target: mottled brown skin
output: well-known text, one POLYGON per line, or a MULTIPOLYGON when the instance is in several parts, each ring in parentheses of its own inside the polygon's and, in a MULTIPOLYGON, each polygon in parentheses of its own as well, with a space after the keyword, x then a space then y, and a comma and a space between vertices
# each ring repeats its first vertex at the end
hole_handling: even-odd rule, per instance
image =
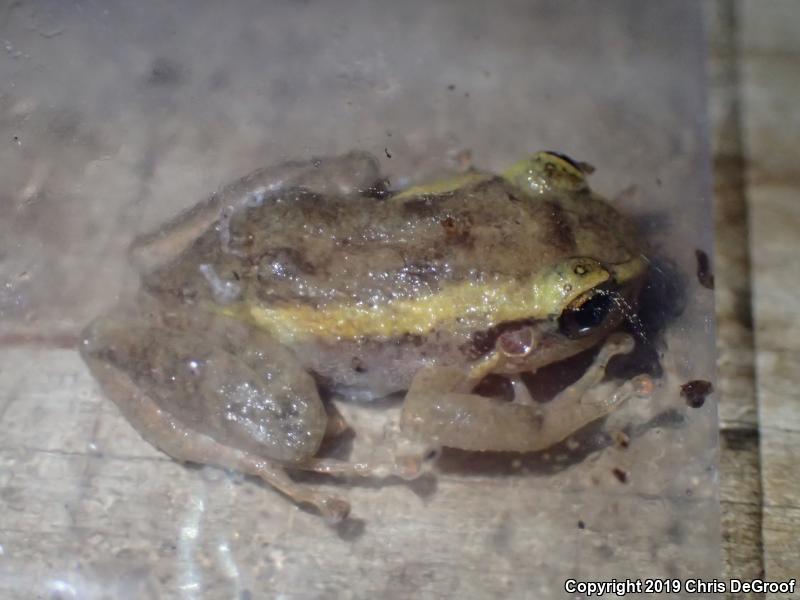
MULTIPOLYGON (((546 198, 534 201, 504 179, 496 177, 441 196, 382 201, 362 195, 324 196, 298 188, 264 201, 261 206, 238 211, 230 221, 231 241, 227 252, 221 248, 219 233, 211 227, 172 263, 144 277, 143 286, 151 295, 184 303, 214 302, 208 284, 199 271, 199 264, 214 264, 220 276, 235 280, 242 288, 241 299, 246 302, 282 305, 304 303, 323 308, 331 302, 376 303, 434 293, 443 286, 460 281, 491 282, 494 278, 521 277, 578 253, 612 264, 626 261, 636 251, 638 240, 629 223, 601 199, 590 193, 563 197, 558 203, 546 198)), ((307 368, 335 385, 356 388, 380 397, 407 388, 423 360, 433 358, 451 366, 473 361, 480 356, 473 341, 489 328, 479 323, 469 323, 465 327, 389 339, 338 340, 334 343, 298 341, 294 349, 307 368), (361 372, 351 368, 352 363, 365 366, 361 372)), ((542 361, 545 365, 595 344, 596 340, 581 343, 570 341, 568 352, 542 361)))
POLYGON ((591 193, 560 197, 558 204, 549 198, 532 199, 499 176, 440 196, 381 201, 361 195, 318 195, 298 188, 264 201, 261 206, 238 211, 231 220, 231 242, 227 253, 220 246, 218 233, 210 228, 170 265, 145 277, 145 289, 185 300, 209 295, 208 285, 197 269, 202 262, 218 265, 218 271, 242 283, 247 300, 276 304, 302 302, 322 307, 331 302, 382 302, 392 298, 414 298, 423 293, 435 292, 443 285, 464 280, 489 281, 496 277, 524 277, 559 260, 577 255, 590 256, 603 263, 620 263, 638 253, 638 239, 630 223, 604 201, 591 193))
MULTIPOLYGON (((606 386, 603 396, 587 402, 610 356, 630 350, 630 340, 617 337, 606 345, 593 372, 566 391, 548 414, 522 401, 504 408, 470 392, 485 374, 531 371, 598 344, 623 318, 613 314, 580 338, 569 336, 559 329, 558 314, 498 324, 472 314, 424 333, 410 332, 386 338, 366 335, 343 339, 304 336, 281 341, 224 311, 235 306, 291 307, 301 305, 324 311, 331 306, 366 307, 437 294, 465 280, 489 290, 496 281, 524 279, 568 258, 589 257, 601 265, 618 265, 639 256, 639 242, 631 224, 589 189, 550 189, 533 196, 506 179, 489 175, 443 193, 376 200, 373 191, 380 183, 375 159, 363 153, 263 169, 240 180, 159 231, 136 243, 130 253, 143 272, 141 293, 87 327, 81 351, 103 388, 144 437, 176 459, 221 465, 258 475, 297 501, 312 504, 331 518, 341 518, 348 510, 344 501, 314 494, 285 478, 281 466, 337 473, 417 475, 421 450, 410 458, 400 450, 393 465, 348 465, 314 458, 331 421, 317 395, 319 382, 349 396, 368 399, 408 389, 403 425, 425 448, 446 445, 479 450, 535 450, 550 445, 607 412, 638 389, 635 381, 615 392, 606 386), (471 420, 470 429, 457 425, 471 420)), ((620 282, 619 296, 633 305, 641 280, 620 282)))

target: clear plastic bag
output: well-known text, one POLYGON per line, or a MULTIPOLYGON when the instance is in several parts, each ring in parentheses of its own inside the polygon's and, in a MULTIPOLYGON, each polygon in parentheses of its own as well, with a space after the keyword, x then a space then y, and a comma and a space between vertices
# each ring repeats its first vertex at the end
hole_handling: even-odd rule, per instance
MULTIPOLYGON (((7 598, 149 598, 510 597, 563 598, 565 581, 690 577, 711 578, 718 574, 720 542, 716 475, 717 423, 714 395, 689 398, 681 386, 692 380, 714 380, 713 294, 698 275, 697 251, 711 252, 711 233, 703 36, 700 6, 694 3, 627 1, 604 2, 188 2, 15 2, 0 14, 0 113, 3 210, 0 238, 0 595, 7 598), (149 446, 102 395, 75 350, 79 328, 138 285, 125 257, 131 240, 257 166, 340 153, 356 148, 378 155, 393 188, 400 189, 465 162, 497 172, 538 148, 560 151, 595 165, 590 184, 636 221, 648 244, 651 278, 642 298, 643 341, 618 374, 654 373, 658 385, 651 400, 629 404, 547 452, 522 456, 446 452, 433 477, 412 483, 310 479, 308 483, 349 497, 353 516, 335 528, 286 501, 266 485, 219 469, 183 467, 149 446)), ((365 456, 398 404, 343 407, 359 432, 351 457, 365 456)))

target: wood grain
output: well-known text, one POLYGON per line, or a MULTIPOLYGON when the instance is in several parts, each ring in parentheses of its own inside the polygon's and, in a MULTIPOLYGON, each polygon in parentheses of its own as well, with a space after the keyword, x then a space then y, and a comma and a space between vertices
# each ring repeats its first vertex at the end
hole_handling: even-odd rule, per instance
POLYGON ((721 0, 706 6, 712 41, 710 58, 712 78, 711 101, 714 131, 717 220, 717 260, 720 384, 728 399, 721 404, 721 490, 726 571, 735 576, 763 576, 770 580, 785 580, 800 574, 800 545, 798 515, 800 497, 796 461, 800 453, 800 399, 796 359, 800 348, 800 311, 796 298, 800 291, 800 270, 794 257, 800 225, 800 184, 795 161, 786 158, 798 152, 798 116, 790 99, 800 92, 800 41, 794 33, 800 25, 800 12, 796 3, 783 1, 766 3, 749 0, 721 0))

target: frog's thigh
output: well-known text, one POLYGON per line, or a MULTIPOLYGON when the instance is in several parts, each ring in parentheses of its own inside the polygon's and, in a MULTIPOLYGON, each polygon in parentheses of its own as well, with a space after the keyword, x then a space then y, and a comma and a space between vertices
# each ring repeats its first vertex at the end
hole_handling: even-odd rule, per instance
MULTIPOLYGON (((300 368, 289 353, 262 343, 259 352, 245 344, 239 359, 219 348, 207 346, 209 339, 193 335, 162 331, 137 321, 118 321, 106 318, 97 320, 87 331, 81 348, 84 358, 105 392, 146 440, 176 460, 219 466, 257 476, 298 503, 312 505, 328 518, 339 521, 349 512, 349 503, 335 497, 318 494, 292 482, 283 469, 316 452, 326 427, 325 413, 310 376, 293 386, 281 376, 300 368), (251 365, 259 356, 262 361, 262 370, 281 368, 285 373, 272 375, 286 399, 259 382, 259 375, 251 365), (277 407, 279 412, 288 410, 293 417, 270 421, 268 413, 277 407)), ((232 341, 212 324, 210 328, 220 343, 232 341)))
POLYGON ((346 517, 350 507, 346 501, 336 497, 317 493, 291 481, 279 464, 245 451, 221 444, 208 435, 199 433, 184 426, 165 411, 136 385, 126 373, 105 362, 99 362, 92 365, 92 369, 105 391, 118 405, 128 420, 148 442, 178 461, 219 466, 258 477, 297 503, 311 505, 327 518, 338 521, 346 517))
POLYGON ((598 386, 611 356, 631 350, 632 342, 628 336, 612 336, 601 350, 595 362, 581 379, 561 393, 549 403, 537 406, 526 402, 507 402, 490 399, 474 394, 457 391, 468 379, 468 374, 455 369, 434 368, 421 371, 412 383, 403 408, 403 427, 410 433, 421 436, 443 446, 478 451, 505 451, 526 452, 542 450, 564 439, 575 431, 610 412, 629 397, 646 393, 649 388, 646 380, 639 378, 625 383, 615 390, 606 385, 598 386))

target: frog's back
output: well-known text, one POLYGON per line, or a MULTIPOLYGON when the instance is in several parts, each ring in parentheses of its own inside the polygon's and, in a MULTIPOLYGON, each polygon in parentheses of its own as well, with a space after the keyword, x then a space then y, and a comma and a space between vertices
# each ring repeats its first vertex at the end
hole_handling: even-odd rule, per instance
POLYGON ((624 262, 639 251, 633 227, 604 201, 588 192, 530 196, 499 176, 474 183, 447 193, 378 200, 362 196, 321 196, 296 188, 256 206, 241 209, 226 221, 210 228, 173 263, 150 275, 145 282, 149 287, 202 294, 209 285, 209 268, 221 280, 228 279, 250 299, 266 304, 307 303, 322 307, 331 302, 372 304, 436 293, 441 287, 470 280, 479 283, 524 279, 566 257, 587 256, 609 264, 624 262))

